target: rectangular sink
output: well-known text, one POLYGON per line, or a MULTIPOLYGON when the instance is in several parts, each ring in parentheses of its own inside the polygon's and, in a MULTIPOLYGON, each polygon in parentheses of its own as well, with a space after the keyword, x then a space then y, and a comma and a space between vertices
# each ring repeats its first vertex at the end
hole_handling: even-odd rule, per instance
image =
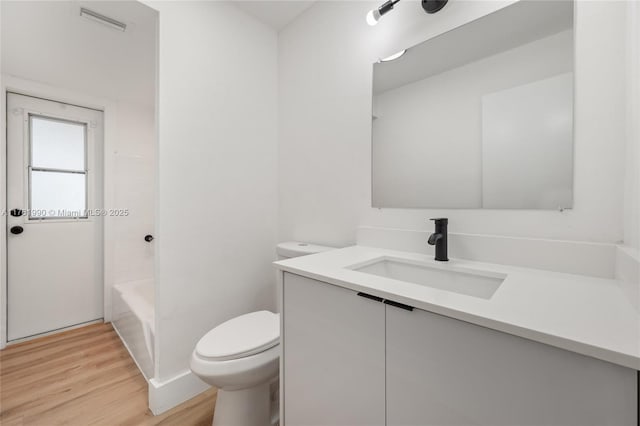
POLYGON ((400 259, 384 257, 362 265, 356 265, 349 268, 355 271, 425 286, 484 299, 490 299, 507 276, 502 274, 451 267, 446 264, 440 267, 400 259))

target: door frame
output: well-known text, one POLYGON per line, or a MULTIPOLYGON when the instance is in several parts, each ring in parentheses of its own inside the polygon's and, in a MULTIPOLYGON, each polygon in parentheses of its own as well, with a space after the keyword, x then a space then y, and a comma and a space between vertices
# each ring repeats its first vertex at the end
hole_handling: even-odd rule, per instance
MULTIPOLYGON (((117 103, 111 99, 97 97, 3 74, 0 74, 0 212, 7 212, 6 198, 7 192, 7 122, 6 109, 8 92, 65 103, 98 110, 103 112, 103 208, 107 210, 115 208, 115 194, 114 190, 115 176, 114 164, 115 157, 114 150, 117 133, 117 103)), ((110 322, 112 317, 112 289, 114 282, 114 259, 115 241, 113 237, 114 218, 106 214, 103 218, 103 281, 104 303, 104 322, 110 322)), ((6 215, 0 215, 0 350, 7 345, 7 239, 6 231, 7 219, 6 215)))

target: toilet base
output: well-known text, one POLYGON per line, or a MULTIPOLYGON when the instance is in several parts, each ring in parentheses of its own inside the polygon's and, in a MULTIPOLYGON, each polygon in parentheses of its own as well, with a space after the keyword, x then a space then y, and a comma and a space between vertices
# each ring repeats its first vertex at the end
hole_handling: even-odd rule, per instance
POLYGON ((237 390, 228 390, 218 389, 213 421, 213 426, 269 426, 271 423, 271 408, 270 385, 269 381, 265 383, 245 389, 237 390))

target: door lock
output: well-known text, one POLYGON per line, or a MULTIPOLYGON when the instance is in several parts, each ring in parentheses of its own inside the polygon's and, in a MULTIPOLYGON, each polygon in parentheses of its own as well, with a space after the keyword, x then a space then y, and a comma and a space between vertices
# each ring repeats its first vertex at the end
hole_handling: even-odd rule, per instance
POLYGON ((18 235, 24 232, 24 228, 21 226, 14 226, 10 228, 10 232, 15 235, 18 235))
POLYGON ((12 209, 10 212, 11 216, 15 217, 19 217, 23 215, 24 214, 23 210, 19 209, 12 209))

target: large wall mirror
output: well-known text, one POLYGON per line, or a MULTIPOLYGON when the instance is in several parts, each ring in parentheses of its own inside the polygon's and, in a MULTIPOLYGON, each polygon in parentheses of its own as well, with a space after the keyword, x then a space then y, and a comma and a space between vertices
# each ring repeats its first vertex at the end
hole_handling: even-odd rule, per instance
POLYGON ((574 60, 573 1, 521 1, 408 49, 401 57, 373 64, 372 149, 372 203, 374 207, 418 208, 555 209, 571 208, 573 203, 573 140, 574 60))

